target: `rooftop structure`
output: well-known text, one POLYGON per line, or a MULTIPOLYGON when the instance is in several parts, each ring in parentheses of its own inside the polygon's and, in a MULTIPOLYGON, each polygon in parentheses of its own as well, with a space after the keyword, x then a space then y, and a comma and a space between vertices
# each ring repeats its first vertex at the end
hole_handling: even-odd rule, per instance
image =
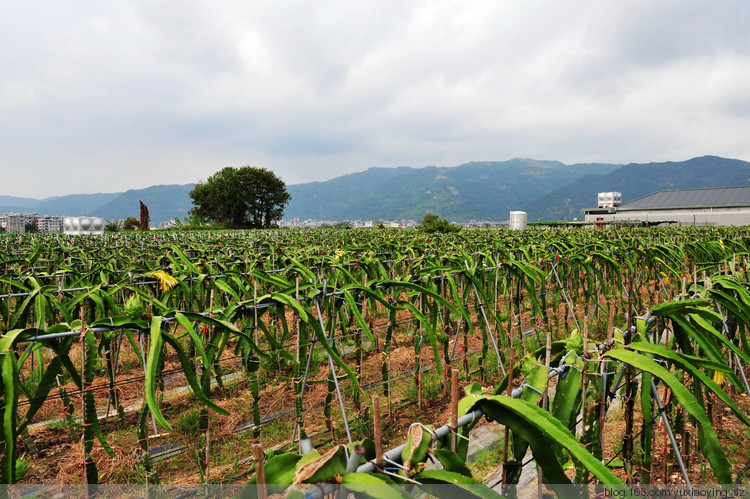
POLYGON ((736 187, 706 188, 660 191, 634 200, 622 206, 622 209, 677 209, 710 207, 742 207, 750 206, 750 186, 736 187))

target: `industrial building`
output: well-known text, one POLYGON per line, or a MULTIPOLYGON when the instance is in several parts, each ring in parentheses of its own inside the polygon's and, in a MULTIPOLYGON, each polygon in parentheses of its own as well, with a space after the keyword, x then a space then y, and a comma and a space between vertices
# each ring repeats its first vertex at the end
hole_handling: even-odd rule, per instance
POLYGON ((584 210, 586 222, 636 222, 644 224, 664 224, 710 226, 731 226, 750 225, 750 186, 736 187, 706 188, 661 191, 621 204, 621 193, 599 193, 597 208, 584 210))

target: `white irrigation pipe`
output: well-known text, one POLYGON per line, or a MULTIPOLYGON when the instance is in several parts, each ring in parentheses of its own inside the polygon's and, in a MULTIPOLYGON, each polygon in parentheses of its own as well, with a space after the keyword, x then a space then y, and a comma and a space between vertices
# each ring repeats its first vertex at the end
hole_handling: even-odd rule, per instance
MULTIPOLYGON (((481 408, 477 408, 458 419, 456 427, 462 427, 477 421, 484 413, 481 408)), ((387 459, 399 463, 401 462, 401 454, 406 446, 405 442, 399 446, 384 453, 384 460, 387 459)), ((364 473, 372 473, 376 471, 376 466, 373 460, 358 466, 357 472, 364 473)), ((433 431, 434 434, 437 439, 441 438, 449 434, 451 430, 451 424, 446 424, 433 431)))

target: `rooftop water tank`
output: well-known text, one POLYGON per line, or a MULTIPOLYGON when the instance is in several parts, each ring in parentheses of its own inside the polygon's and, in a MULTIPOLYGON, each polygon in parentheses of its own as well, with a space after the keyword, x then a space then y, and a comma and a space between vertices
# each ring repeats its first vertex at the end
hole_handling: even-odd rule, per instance
POLYGON ((510 211, 509 228, 512 230, 524 230, 527 225, 527 213, 523 211, 510 211))
POLYGON ((622 196, 621 192, 599 192, 598 195, 598 208, 609 208, 621 205, 622 201, 622 196))

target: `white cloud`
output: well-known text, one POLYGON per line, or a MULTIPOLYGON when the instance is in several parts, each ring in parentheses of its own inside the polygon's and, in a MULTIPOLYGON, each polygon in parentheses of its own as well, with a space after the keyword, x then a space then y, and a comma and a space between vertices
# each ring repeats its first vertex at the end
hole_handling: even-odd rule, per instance
POLYGON ((35 197, 76 192, 117 191, 159 183, 186 183, 204 179, 223 166, 251 164, 272 168, 288 182, 322 180, 373 166, 453 165, 473 160, 503 160, 518 156, 575 161, 631 162, 685 159, 702 154, 717 154, 750 160, 746 138, 750 129, 750 8, 743 0, 525 1, 496 0, 322 1, 119 1, 77 5, 48 1, 11 4, 0 22, 0 170, 17 182, 0 193, 35 197), (85 184, 66 179, 87 178, 85 184), (53 173, 62 168, 72 175, 53 173))

